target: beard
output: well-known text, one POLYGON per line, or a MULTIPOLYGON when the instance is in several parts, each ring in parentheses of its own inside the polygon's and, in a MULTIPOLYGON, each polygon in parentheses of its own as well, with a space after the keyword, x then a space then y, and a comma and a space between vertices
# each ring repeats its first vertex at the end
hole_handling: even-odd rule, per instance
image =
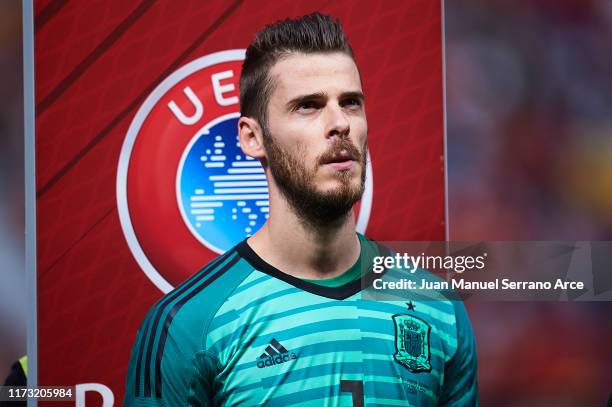
POLYGON ((334 144, 324 153, 316 158, 314 167, 308 168, 306 163, 302 159, 279 146, 268 132, 264 136, 264 143, 268 157, 267 161, 272 175, 281 192, 293 209, 298 218, 308 225, 320 227, 336 223, 345 219, 354 205, 362 196, 365 184, 366 153, 367 149, 365 144, 361 151, 349 140, 344 138, 334 144), (318 168, 339 155, 343 149, 349 153, 349 157, 359 165, 361 170, 360 182, 356 186, 352 181, 352 171, 335 171, 333 175, 340 184, 336 187, 327 191, 319 191, 316 186, 315 177, 318 168))

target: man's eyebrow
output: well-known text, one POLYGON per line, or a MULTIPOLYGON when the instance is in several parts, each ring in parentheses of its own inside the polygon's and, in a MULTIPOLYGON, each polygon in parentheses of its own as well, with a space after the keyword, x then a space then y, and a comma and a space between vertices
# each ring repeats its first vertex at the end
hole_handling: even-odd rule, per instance
MULTIPOLYGON (((290 108, 297 106, 301 103, 316 100, 327 99, 329 95, 325 92, 318 92, 310 94, 300 95, 293 98, 285 104, 290 108)), ((363 102, 365 98, 363 92, 359 91, 347 91, 349 92, 344 92, 340 95, 340 99, 356 99, 363 102)))
POLYGON ((325 99, 328 97, 327 93, 323 92, 316 92, 316 93, 301 95, 295 97, 288 101, 286 104, 289 108, 292 108, 300 104, 300 103, 314 100, 318 100, 325 99))

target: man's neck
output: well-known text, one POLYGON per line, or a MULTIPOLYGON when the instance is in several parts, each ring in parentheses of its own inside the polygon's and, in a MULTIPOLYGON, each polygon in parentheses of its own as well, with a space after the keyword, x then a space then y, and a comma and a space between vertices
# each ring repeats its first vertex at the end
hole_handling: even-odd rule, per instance
POLYGON ((248 243, 255 252, 265 261, 281 271, 296 277, 306 279, 319 279, 336 277, 350 268, 359 259, 360 249, 360 243, 355 231, 355 220, 352 212, 335 222, 325 225, 312 225, 300 218, 284 199, 271 199, 269 219, 255 235, 248 239, 248 243))

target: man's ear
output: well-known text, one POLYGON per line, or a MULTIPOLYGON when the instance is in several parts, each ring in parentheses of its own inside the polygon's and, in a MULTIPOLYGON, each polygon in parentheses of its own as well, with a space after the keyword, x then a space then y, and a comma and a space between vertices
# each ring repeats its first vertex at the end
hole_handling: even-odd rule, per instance
POLYGON ((246 155, 257 159, 265 158, 265 151, 263 143, 263 135, 261 127, 255 119, 249 117, 241 116, 238 122, 238 135, 241 148, 246 155))

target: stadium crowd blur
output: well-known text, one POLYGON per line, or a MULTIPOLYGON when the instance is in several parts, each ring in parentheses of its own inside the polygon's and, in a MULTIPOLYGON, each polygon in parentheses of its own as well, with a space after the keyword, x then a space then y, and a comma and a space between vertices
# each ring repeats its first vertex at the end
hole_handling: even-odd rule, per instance
MULTIPOLYGON (((450 237, 454 240, 612 240, 612 2, 605 0, 538 0, 524 3, 507 0, 445 1, 450 237)), ((477 337, 482 405, 499 407, 574 406, 603 406, 612 390, 612 302, 533 302, 467 303, 477 337)), ((0 195, 0 378, 7 374, 12 363, 25 353, 25 290, 24 257, 21 5, 19 0, 0 1, 0 195)))
MULTIPOLYGON (((445 1, 450 239, 458 240, 612 240, 612 2, 604 0, 540 0, 525 2, 506 0, 445 1)), ((604 406, 612 390, 612 303, 548 302, 475 303, 468 304, 477 339, 482 406, 510 407, 553 406, 604 406)))

